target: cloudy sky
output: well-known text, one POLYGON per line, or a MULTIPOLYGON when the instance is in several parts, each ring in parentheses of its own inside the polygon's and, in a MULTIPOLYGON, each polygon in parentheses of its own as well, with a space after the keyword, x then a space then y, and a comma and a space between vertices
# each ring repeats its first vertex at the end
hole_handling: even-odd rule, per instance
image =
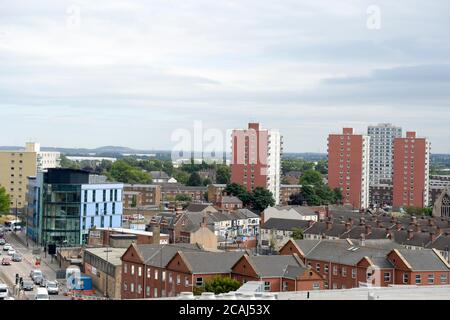
POLYGON ((248 121, 260 121, 265 127, 281 129, 287 152, 325 152, 327 133, 340 131, 342 126, 352 126, 362 133, 368 124, 391 122, 430 138, 435 153, 450 153, 450 39, 449 0, 395 0, 314 0, 127 0, 74 0, 0 0, 0 145, 22 145, 28 138, 40 141, 43 146, 89 147, 119 145, 145 149, 172 149, 171 135, 177 128, 192 129, 194 121, 202 121, 204 127, 222 129, 244 127, 248 121))

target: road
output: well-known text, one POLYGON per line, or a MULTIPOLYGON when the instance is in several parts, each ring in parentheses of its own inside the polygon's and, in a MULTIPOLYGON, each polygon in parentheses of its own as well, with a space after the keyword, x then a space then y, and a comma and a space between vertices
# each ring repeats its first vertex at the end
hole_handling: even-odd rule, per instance
MULTIPOLYGON (((35 269, 35 258, 32 252, 32 249, 25 246, 15 237, 10 233, 6 233, 5 238, 6 242, 10 243, 12 246, 23 258, 22 262, 12 262, 10 266, 0 266, 0 281, 6 284, 10 287, 10 291, 12 294, 16 274, 18 274, 25 279, 30 279, 29 275, 31 270, 35 269)), ((42 272, 47 280, 56 280, 56 272, 43 262, 39 268, 42 272)), ((50 300, 70 300, 70 298, 63 295, 61 290, 61 294, 57 295, 51 295, 50 300)), ((34 299, 36 291, 36 286, 32 292, 26 292, 24 299, 34 299)), ((7 252, 3 251, 3 247, 0 246, 1 253, 0 258, 7 257, 7 252)))

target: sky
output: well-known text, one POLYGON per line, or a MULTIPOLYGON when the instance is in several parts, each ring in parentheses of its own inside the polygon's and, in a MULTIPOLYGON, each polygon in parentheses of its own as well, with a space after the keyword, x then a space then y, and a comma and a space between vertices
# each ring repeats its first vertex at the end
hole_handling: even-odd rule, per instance
POLYGON ((260 122, 264 127, 278 129, 284 137, 284 152, 326 152, 328 134, 340 132, 342 127, 354 127, 358 133, 365 133, 368 125, 389 122, 431 139, 433 153, 450 153, 450 25, 448 0, 357 0, 278 0, 74 0, 0 0, 0 145, 23 145, 26 140, 35 140, 46 146, 91 148, 108 145, 123 146, 148 150, 155 149, 171 150, 176 144, 172 137, 177 130, 191 130, 199 120, 205 129, 225 130, 246 127, 248 122, 260 122))

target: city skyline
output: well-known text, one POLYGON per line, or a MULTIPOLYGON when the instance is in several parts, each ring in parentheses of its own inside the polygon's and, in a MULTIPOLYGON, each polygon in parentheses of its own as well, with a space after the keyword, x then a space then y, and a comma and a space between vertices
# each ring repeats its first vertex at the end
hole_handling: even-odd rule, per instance
POLYGON ((142 149, 172 149, 171 134, 178 128, 190 129, 194 121, 201 120, 205 126, 222 130, 240 127, 249 122, 259 122, 268 128, 278 128, 285 138, 285 152, 326 152, 326 139, 329 132, 339 132, 341 127, 353 127, 357 133, 366 133, 366 126, 388 122, 431 139, 433 153, 450 153, 447 138, 450 133, 446 120, 450 117, 449 99, 450 85, 450 48, 446 43, 450 30, 446 13, 450 7, 446 1, 423 2, 419 1, 379 1, 373 9, 370 1, 320 2, 286 1, 281 4, 268 1, 185 1, 181 3, 155 0, 150 4, 143 1, 54 2, 45 0, 30 4, 23 0, 4 4, 0 16, 0 85, 2 121, 0 132, 0 145, 20 145, 31 138, 47 146, 91 148, 106 145, 119 145, 142 149))

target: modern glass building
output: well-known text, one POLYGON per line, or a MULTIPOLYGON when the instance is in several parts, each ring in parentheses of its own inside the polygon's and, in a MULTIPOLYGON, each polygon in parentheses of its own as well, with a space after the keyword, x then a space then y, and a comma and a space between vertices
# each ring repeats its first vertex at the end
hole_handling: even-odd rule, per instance
POLYGON ((70 169, 49 169, 48 172, 41 173, 35 178, 29 178, 27 234, 33 241, 45 246, 49 244, 66 245, 78 245, 86 243, 89 229, 95 227, 112 228, 121 227, 123 208, 122 203, 123 183, 107 183, 106 177, 92 174, 86 171, 70 169))

